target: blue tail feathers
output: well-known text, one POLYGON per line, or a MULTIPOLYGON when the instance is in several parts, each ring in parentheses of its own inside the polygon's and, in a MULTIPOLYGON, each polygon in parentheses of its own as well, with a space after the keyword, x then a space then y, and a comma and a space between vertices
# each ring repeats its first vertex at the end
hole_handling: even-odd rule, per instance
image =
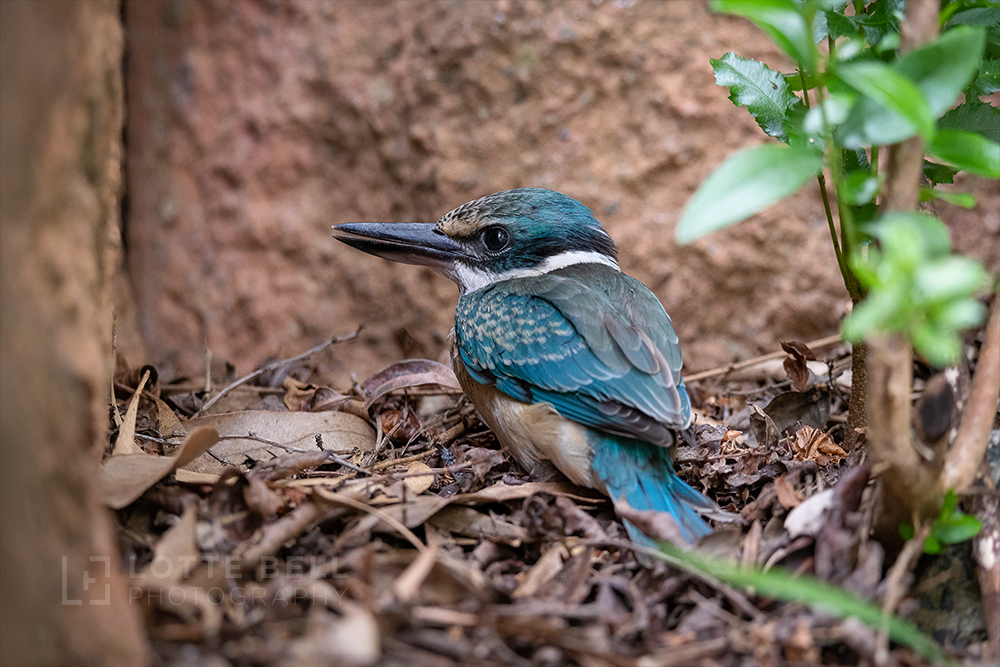
MULTIPOLYGON (((638 440, 596 433, 593 442, 594 452, 592 464, 595 473, 606 485, 607 491, 613 500, 623 499, 635 510, 652 510, 669 513, 675 521, 684 539, 691 543, 712 531, 696 510, 718 510, 717 505, 683 481, 676 474, 668 449, 638 440)), ((627 520, 625 526, 634 543, 655 547, 653 542, 627 520)))

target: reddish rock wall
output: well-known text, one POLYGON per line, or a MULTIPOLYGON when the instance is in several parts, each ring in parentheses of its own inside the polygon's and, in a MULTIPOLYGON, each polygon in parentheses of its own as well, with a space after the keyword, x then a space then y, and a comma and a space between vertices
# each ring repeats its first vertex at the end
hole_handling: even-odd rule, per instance
MULTIPOLYGON (((745 110, 735 109, 714 81, 708 60, 731 50, 775 65, 784 63, 779 53, 747 22, 713 15, 698 1, 452 2, 350 2, 219 0, 130 0, 126 2, 128 103, 127 244, 140 325, 154 362, 174 361, 180 370, 197 372, 203 365, 204 344, 245 372, 269 355, 288 355, 364 322, 363 343, 337 350, 334 369, 364 373, 402 356, 439 356, 458 292, 449 282, 425 269, 391 265, 334 243, 328 225, 355 220, 431 221, 466 200, 511 187, 538 186, 560 190, 590 205, 622 248, 622 268, 648 284, 662 298, 680 333, 689 371, 772 349, 779 339, 810 339, 833 331, 845 303, 815 185, 748 223, 681 249, 672 240, 681 209, 696 187, 733 149, 762 142, 762 135, 745 110)), ((994 191, 971 214, 949 207, 940 213, 959 226, 964 243, 1000 266, 998 196, 994 191)))

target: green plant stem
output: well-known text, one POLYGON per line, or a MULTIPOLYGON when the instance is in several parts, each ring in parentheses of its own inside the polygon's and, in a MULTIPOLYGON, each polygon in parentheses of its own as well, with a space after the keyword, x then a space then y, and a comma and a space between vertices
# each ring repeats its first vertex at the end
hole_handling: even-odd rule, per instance
POLYGON ((871 149, 871 155, 870 162, 871 172, 874 177, 877 177, 879 172, 879 151, 880 147, 877 145, 873 145, 871 149))
MULTIPOLYGON (((817 85, 817 98, 826 138, 826 160, 830 170, 832 183, 837 200, 838 217, 840 222, 841 241, 839 245, 824 182, 821 188, 822 198, 826 209, 829 227, 843 281, 854 306, 864 298, 864 289, 850 268, 848 260, 855 239, 853 217, 849 209, 843 202, 840 173, 843 163, 843 152, 834 141, 833 131, 826 112, 822 86, 817 85)), ((850 451, 855 448, 867 423, 868 415, 868 384, 867 347, 862 343, 852 344, 852 378, 845 437, 845 443, 850 451)))
MULTIPOLYGON (((847 276, 849 270, 839 242, 838 241, 836 228, 827 191, 825 177, 821 170, 817 175, 817 179, 833 246, 838 266, 841 272, 846 285, 848 279, 847 276)), ((805 78, 801 68, 798 69, 802 87, 803 99, 805 105, 807 109, 811 109, 805 78)), ((817 95, 819 95, 819 90, 817 87, 817 95)))

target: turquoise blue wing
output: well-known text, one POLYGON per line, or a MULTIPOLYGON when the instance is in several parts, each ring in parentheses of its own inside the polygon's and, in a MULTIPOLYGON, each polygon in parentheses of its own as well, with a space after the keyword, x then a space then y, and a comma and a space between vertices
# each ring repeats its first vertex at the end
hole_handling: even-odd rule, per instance
POLYGON ((502 392, 522 402, 548 402, 566 418, 600 430, 660 444, 672 443, 672 430, 685 429, 690 423, 690 402, 680 377, 681 360, 676 335, 659 301, 640 283, 602 265, 586 265, 539 276, 501 282, 461 297, 456 313, 456 341, 462 360, 471 376, 481 383, 494 385, 502 392))

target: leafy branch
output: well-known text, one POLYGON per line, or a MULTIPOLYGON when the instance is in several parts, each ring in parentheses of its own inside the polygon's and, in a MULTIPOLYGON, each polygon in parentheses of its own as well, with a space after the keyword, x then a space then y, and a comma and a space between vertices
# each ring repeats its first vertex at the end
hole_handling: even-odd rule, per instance
MULTIPOLYGON (((915 515, 928 524, 938 513, 949 489, 964 491, 985 451, 987 434, 981 426, 963 428, 958 436, 974 442, 957 442, 942 462, 928 462, 911 438, 910 388, 914 351, 934 367, 946 367, 960 358, 962 330, 982 324, 987 310, 976 296, 995 289, 996 281, 978 262, 952 254, 947 227, 937 218, 915 210, 920 201, 936 200, 968 208, 976 204, 972 194, 941 190, 960 172, 1000 180, 1000 110, 981 98, 1000 90, 1000 10, 996 4, 963 0, 907 0, 904 16, 902 0, 712 0, 714 10, 749 18, 795 62, 795 71, 784 73, 732 53, 711 61, 718 84, 729 88, 731 101, 749 111, 766 135, 778 140, 734 154, 707 179, 690 200, 676 232, 682 244, 744 220, 817 179, 836 261, 855 308, 842 326, 842 335, 854 344, 852 389, 847 438, 849 446, 865 428, 872 456, 888 467, 883 479, 896 503, 885 510, 904 521, 915 515)), ((999 390, 989 371, 994 347, 987 343, 982 351, 969 409, 994 410, 999 390)), ((987 328, 1000 325, 996 315, 987 328)))

